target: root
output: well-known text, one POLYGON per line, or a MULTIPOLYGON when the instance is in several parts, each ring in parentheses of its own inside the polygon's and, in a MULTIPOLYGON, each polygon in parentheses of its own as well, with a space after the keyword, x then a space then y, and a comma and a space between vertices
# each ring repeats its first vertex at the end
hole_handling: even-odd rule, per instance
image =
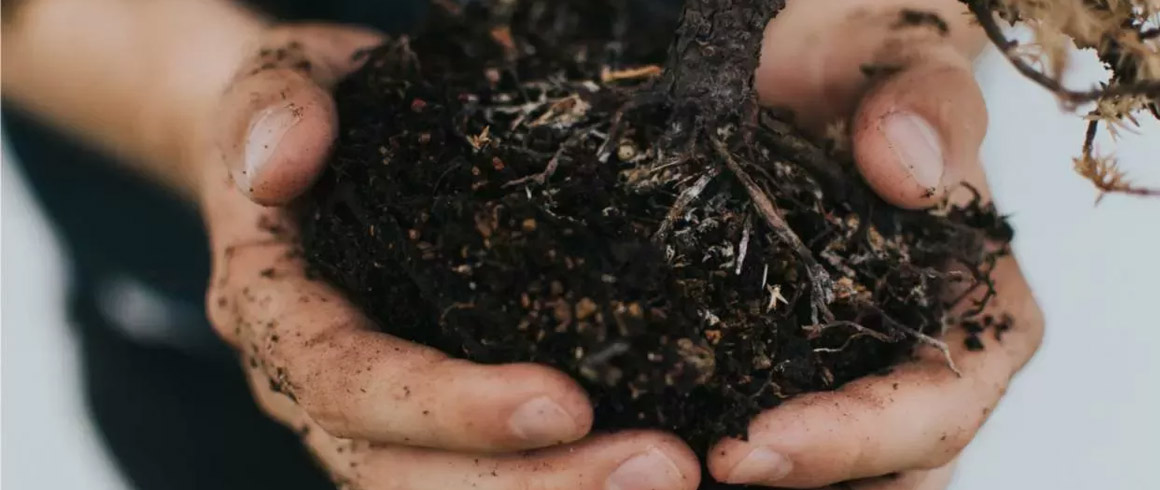
POLYGON ((654 242, 659 243, 663 242, 667 237, 675 221, 684 213, 688 206, 694 202, 704 191, 708 185, 720 172, 719 168, 714 167, 701 176, 694 184, 682 191, 668 212, 664 220, 653 235, 654 242))
POLYGON ((852 200, 856 202, 861 200, 856 187, 849 185, 850 179, 843 170, 842 166, 790 125, 777 119, 771 114, 767 112, 761 115, 760 125, 765 131, 756 131, 757 135, 786 159, 801 166, 820 183, 827 193, 834 196, 839 200, 852 200))
POLYGON ((658 104, 664 101, 664 97, 660 92, 650 91, 645 91, 638 95, 621 106, 613 115, 609 128, 607 138, 597 151, 597 158, 600 162, 605 163, 611 155, 614 148, 618 146, 624 122, 624 118, 626 114, 634 110, 658 104))
POLYGON ((945 342, 925 334, 920 331, 895 320, 881 310, 875 307, 874 309, 886 324, 895 329, 909 335, 915 339, 920 343, 926 344, 937 349, 941 352, 948 367, 957 377, 962 377, 962 373, 957 367, 953 360, 949 347, 945 342))
POLYGON ((450 305, 444 309, 440 315, 439 320, 439 324, 444 324, 446 321, 448 315, 452 312, 458 310, 464 310, 473 309, 477 307, 474 303, 464 302, 458 302, 450 305))
POLYGON ((539 173, 519 178, 503 184, 504 189, 524 184, 528 182, 533 182, 539 185, 544 185, 552 176, 558 168, 560 160, 564 153, 573 149, 581 143, 586 137, 592 133, 592 128, 587 129, 576 132, 561 144, 544 169, 539 173))
POLYGON ((897 341, 897 338, 893 338, 881 332, 876 331, 853 321, 835 321, 824 325, 815 325, 803 327, 808 333, 810 338, 817 338, 826 330, 831 328, 846 327, 852 328, 858 332, 857 336, 868 336, 885 343, 892 343, 897 341))
POLYGON ((819 353, 839 353, 845 351, 855 339, 867 336, 869 335, 861 331, 850 336, 838 347, 822 347, 814 348, 812 352, 819 353))
POLYGON ((723 143, 715 139, 711 141, 717 152, 724 160, 727 166, 743 185, 753 202, 755 207, 777 237, 790 246, 804 265, 811 284, 811 306, 815 318, 819 312, 826 322, 833 322, 835 317, 828 307, 829 303, 833 301, 833 283, 827 272, 779 213, 774 203, 753 179, 733 157, 723 143))
POLYGON ((973 301, 973 306, 959 315, 962 319, 977 316, 983 312, 997 294, 991 274, 995 267, 996 256, 992 254, 986 257, 987 266, 984 270, 977 264, 960 258, 956 260, 962 264, 974 282, 964 291, 947 303, 951 306, 958 305, 977 292, 980 287, 986 287, 983 296, 979 299, 973 301))

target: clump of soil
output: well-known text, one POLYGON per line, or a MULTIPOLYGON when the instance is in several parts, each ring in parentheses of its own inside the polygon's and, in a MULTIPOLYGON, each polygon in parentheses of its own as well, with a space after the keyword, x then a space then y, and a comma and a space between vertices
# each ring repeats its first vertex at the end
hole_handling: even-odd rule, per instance
POLYGON ((957 321, 943 292, 955 281, 984 288, 996 254, 984 246, 987 238, 1008 241, 1011 231, 989 206, 949 207, 916 212, 891 209, 866 190, 842 152, 813 144, 772 112, 715 120, 687 116, 691 105, 674 102, 655 76, 673 31, 671 22, 633 23, 631 13, 610 2, 524 1, 508 12, 453 10, 436 16, 424 34, 395 41, 369 54, 370 63, 336 90, 342 131, 328 170, 309 198, 303 217, 304 249, 317 272, 343 289, 389 332, 472 360, 490 363, 529 361, 550 364, 581 380, 595 404, 597 429, 645 427, 675 431, 700 452, 721 436, 743 436, 750 417, 799 393, 830 389, 890 367, 957 321))

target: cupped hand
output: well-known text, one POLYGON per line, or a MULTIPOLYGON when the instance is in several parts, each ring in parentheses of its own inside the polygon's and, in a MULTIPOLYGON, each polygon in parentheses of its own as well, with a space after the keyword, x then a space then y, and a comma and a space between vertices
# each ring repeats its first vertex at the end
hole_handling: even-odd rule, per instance
MULTIPOLYGON (((215 125, 220 152, 213 155, 202 197, 215 253, 215 272, 208 300, 211 317, 221 334, 243 352, 258 401, 272 416, 305 433, 305 440, 336 478, 366 488, 508 488, 534 484, 547 488, 695 488, 701 475, 691 452, 673 437, 651 432, 630 432, 583 439, 591 424, 591 410, 581 388, 560 373, 535 365, 477 366, 383 334, 332 288, 305 277, 292 222, 279 207, 307 189, 321 169, 338 128, 329 86, 358 66, 357 52, 379 41, 374 34, 345 28, 305 26, 274 29, 225 95, 215 125), (568 445, 513 455, 511 451, 558 444, 568 445)), ((834 121, 850 121, 855 158, 866 181, 886 200, 905 207, 929 206, 962 181, 986 189, 977 154, 986 126, 986 111, 970 70, 970 58, 981 44, 955 2, 796 0, 771 24, 757 81, 763 103, 793 108, 802 124, 822 134, 834 121)), ((1042 336, 1042 319, 1013 259, 1007 258, 996 269, 997 298, 991 308, 1014 316, 1014 328, 999 343, 985 335, 983 352, 966 352, 959 332, 947 338, 963 377, 950 373, 937 352, 925 352, 888 376, 862 379, 835 392, 806 395, 759 416, 751 425, 749 441, 724 440, 709 453, 709 471, 719 480, 803 488, 900 472, 897 478, 864 480, 858 486, 887 489, 942 488, 949 477, 949 464, 990 412, 1013 374, 1032 355, 1042 336)))
MULTIPOLYGON (((918 208, 932 205, 948 194, 953 201, 970 195, 958 184, 968 182, 990 199, 978 154, 988 121, 981 93, 971 73, 971 59, 984 42, 959 3, 951 0, 792 0, 767 31, 757 82, 763 104, 792 108, 800 123, 822 135, 835 121, 848 121, 856 163, 864 179, 883 198, 902 207, 918 208)), ((1010 314, 1014 325, 999 341, 989 333, 980 336, 985 349, 975 352, 964 348, 964 331, 953 329, 944 337, 962 377, 950 371, 938 350, 921 348, 916 359, 896 367, 889 375, 869 377, 849 383, 837 391, 802 395, 758 416, 750 425, 748 440, 726 439, 710 450, 708 468, 714 478, 729 482, 793 488, 811 488, 850 480, 855 488, 901 490, 946 488, 954 460, 995 407, 1011 379, 1037 349, 1043 335, 1043 318, 1013 257, 1000 259, 993 276, 997 293, 988 310, 996 316, 1010 314)))
POLYGON ((309 187, 321 170, 338 129, 330 87, 360 65, 359 51, 382 42, 377 33, 320 24, 270 29, 220 101, 220 111, 206 123, 216 142, 205 158, 202 206, 211 237, 214 271, 207 299, 210 318, 220 335, 240 351, 258 403, 274 418, 302 433, 304 442, 337 481, 361 489, 501 489, 520 488, 616 490, 697 488, 700 468, 693 454, 678 439, 656 432, 626 432, 587 438, 593 413, 585 393, 571 378, 546 367, 532 364, 476 365, 382 333, 360 311, 324 282, 308 279, 298 248, 294 221, 282 207, 309 187))

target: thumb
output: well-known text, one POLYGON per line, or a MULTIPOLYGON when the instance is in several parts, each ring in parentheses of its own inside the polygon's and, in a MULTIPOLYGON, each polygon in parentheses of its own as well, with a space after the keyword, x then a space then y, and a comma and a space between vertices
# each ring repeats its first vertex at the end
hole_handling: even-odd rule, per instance
POLYGON ((223 96, 216 121, 218 145, 235 184, 241 192, 257 203, 265 205, 282 205, 292 200, 308 189, 321 172, 336 135, 338 122, 334 102, 329 93, 329 87, 362 65, 358 53, 383 41, 380 35, 364 30, 346 27, 318 25, 305 25, 277 28, 269 32, 255 56, 240 70, 238 76, 223 96))
POLYGON ((900 207, 918 208, 932 205, 965 179, 973 180, 979 152, 987 127, 987 113, 981 92, 972 74, 969 62, 953 49, 930 51, 900 72, 887 77, 865 95, 852 120, 854 158, 864 179, 884 199, 900 207))

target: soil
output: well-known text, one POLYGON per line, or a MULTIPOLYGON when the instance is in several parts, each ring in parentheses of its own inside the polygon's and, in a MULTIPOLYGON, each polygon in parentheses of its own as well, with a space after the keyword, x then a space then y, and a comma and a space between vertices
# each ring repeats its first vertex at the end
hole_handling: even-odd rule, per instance
POLYGON ((978 315, 979 303, 954 316, 944 291, 956 284, 989 289, 989 268, 1006 247, 985 246, 989 239, 1006 244, 1012 232, 994 210, 977 202, 922 211, 899 211, 878 200, 858 178, 840 142, 816 142, 796 132, 783 114, 736 109, 730 117, 706 117, 695 100, 674 96, 672 77, 659 76, 674 30, 673 18, 631 10, 619 2, 528 0, 502 10, 479 6, 437 8, 425 31, 370 52, 368 65, 336 89, 342 131, 328 170, 306 201, 302 218, 305 251, 317 274, 341 287, 388 332, 484 363, 526 361, 550 364, 577 378, 592 396, 597 430, 644 427, 674 431, 701 454, 720 436, 743 436, 752 416, 800 393, 833 389, 853 379, 881 372, 911 355, 918 343, 940 344, 934 337, 966 320, 975 334, 1005 322, 978 315))

